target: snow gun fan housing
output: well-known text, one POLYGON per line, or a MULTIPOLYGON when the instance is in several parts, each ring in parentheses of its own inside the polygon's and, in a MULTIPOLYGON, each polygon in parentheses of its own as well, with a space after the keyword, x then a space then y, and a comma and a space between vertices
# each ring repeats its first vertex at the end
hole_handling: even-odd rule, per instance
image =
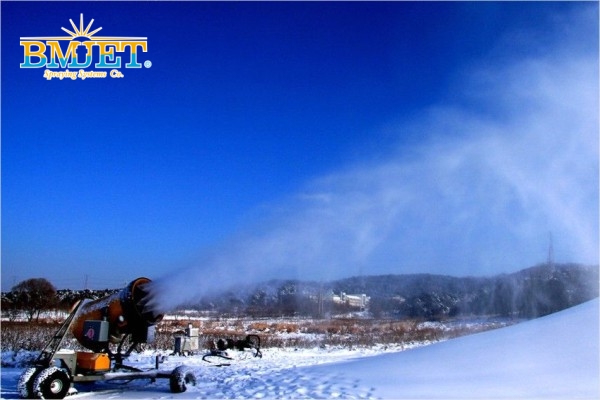
POLYGON ((70 327, 72 334, 83 346, 95 352, 101 352, 107 349, 109 343, 120 344, 125 336, 130 335, 134 343, 143 343, 152 342, 154 338, 154 325, 163 319, 163 315, 147 309, 144 304, 147 300, 150 279, 141 277, 131 282, 128 286, 109 296, 94 301, 86 300, 81 305, 77 311, 73 322, 70 327))

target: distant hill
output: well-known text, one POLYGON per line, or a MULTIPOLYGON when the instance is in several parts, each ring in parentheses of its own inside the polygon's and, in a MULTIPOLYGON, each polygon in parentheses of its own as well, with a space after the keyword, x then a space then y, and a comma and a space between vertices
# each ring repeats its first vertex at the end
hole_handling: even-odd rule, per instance
POLYGON ((599 267, 574 264, 560 264, 554 265, 542 264, 510 274, 503 274, 491 277, 456 277, 427 274, 362 276, 326 282, 317 282, 294 280, 274 280, 223 292, 216 296, 205 297, 190 307, 235 314, 250 314, 259 316, 288 315, 307 315, 320 316, 358 309, 349 303, 335 303, 333 297, 342 293, 359 295, 364 293, 370 298, 366 308, 374 317, 418 317, 429 319, 459 316, 494 316, 532 318, 561 310, 597 297, 599 293, 599 267))
POLYGON ((587 266, 572 264, 549 265, 543 264, 512 273, 487 278, 475 277, 455 277, 425 274, 407 275, 393 275, 366 277, 354 277, 334 282, 333 287, 334 291, 344 290, 349 293, 366 293, 371 296, 372 304, 384 311, 400 315, 427 317, 465 315, 497 315, 504 316, 535 317, 552 313, 581 303, 599 296, 599 279, 598 266, 587 266), (390 305, 390 298, 395 299, 396 305, 390 305))
MULTIPOLYGON (((491 316, 533 318, 561 310, 597 297, 599 293, 599 267, 574 264, 542 264, 513 273, 487 277, 456 277, 440 275, 423 274, 361 276, 325 282, 293 280, 273 280, 225 289, 220 293, 210 296, 200 296, 195 303, 181 305, 181 308, 209 311, 219 315, 228 315, 262 317, 285 316, 304 316, 325 317, 353 311, 365 311, 363 315, 388 318, 421 318, 432 320, 449 317, 472 316, 491 316), (360 298, 351 295, 364 295, 361 301, 352 301, 360 298)), ((58 290, 59 303, 66 309, 80 298, 101 298, 118 290, 58 290)), ((7 294, 3 293, 3 300, 7 294)))

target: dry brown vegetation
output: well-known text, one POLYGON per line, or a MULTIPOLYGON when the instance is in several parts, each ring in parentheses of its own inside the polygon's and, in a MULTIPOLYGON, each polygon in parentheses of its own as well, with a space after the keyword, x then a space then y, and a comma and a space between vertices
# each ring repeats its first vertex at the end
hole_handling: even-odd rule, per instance
MULTIPOLYGON (((345 318, 341 319, 254 320, 238 319, 194 320, 183 319, 161 321, 156 327, 155 342, 144 346, 148 349, 167 351, 174 347, 174 333, 185 329, 190 323, 200 331, 200 348, 208 350, 214 346, 214 342, 223 338, 242 339, 249 334, 258 334, 261 339, 261 348, 306 348, 335 346, 351 348, 361 346, 388 345, 402 345, 419 342, 436 341, 446 339, 506 325, 506 323, 493 323, 473 325, 468 327, 457 324, 429 324, 416 320, 382 320, 345 318)), ((1 328, 1 351, 16 351, 20 350, 37 351, 41 350, 58 329, 60 325, 56 320, 43 322, 3 322, 1 328)), ((63 348, 82 349, 69 333, 63 341, 63 348)))
POLYGON ((231 319, 221 320, 183 321, 163 321, 157 327, 157 336, 156 348, 170 348, 173 344, 173 332, 184 329, 189 322, 200 331, 200 347, 207 349, 212 347, 213 342, 221 338, 243 339, 248 333, 260 335, 262 347, 303 348, 330 346, 349 347, 383 345, 402 345, 411 343, 442 340, 504 326, 508 323, 490 323, 467 326, 456 324, 425 324, 418 320, 381 320, 350 318, 335 319, 260 320, 231 319))

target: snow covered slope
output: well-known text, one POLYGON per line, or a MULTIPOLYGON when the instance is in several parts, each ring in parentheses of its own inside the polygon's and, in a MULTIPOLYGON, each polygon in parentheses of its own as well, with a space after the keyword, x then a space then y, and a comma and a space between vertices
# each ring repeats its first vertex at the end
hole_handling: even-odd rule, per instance
MULTIPOLYGON (((176 399, 205 398, 335 398, 432 399, 474 398, 545 399, 600 399, 599 356, 599 303, 597 299, 558 313, 517 325, 400 352, 374 355, 378 350, 330 350, 322 349, 304 350, 264 349, 264 359, 249 358, 222 368, 209 367, 198 357, 170 357, 164 366, 167 370, 183 363, 193 368, 198 380, 198 385, 181 394, 170 394, 167 380, 160 380, 150 384, 146 381, 135 381, 125 385, 98 384, 80 388, 80 393, 69 397, 73 399, 84 397, 122 399, 172 398, 176 399)), ((17 398, 16 385, 21 369, 3 368, 2 374, 1 398, 17 398)), ((141 367, 152 363, 152 354, 132 355, 129 361, 141 367)))
POLYGON ((347 362, 340 364, 312 367, 301 371, 317 377, 335 376, 344 381, 353 382, 359 387, 374 388, 371 395, 381 398, 461 398, 515 398, 532 399, 536 398, 589 399, 600 399, 599 342, 599 303, 597 299, 573 308, 535 320, 506 328, 465 337, 403 352, 347 362))

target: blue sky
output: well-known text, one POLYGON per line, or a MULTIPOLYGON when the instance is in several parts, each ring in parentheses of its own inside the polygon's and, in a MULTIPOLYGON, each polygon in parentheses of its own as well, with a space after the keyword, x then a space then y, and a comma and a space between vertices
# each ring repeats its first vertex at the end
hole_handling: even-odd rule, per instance
POLYGON ((598 3, 376 2, 372 3, 68 2, 2 2, 2 290, 29 277, 46 277, 58 287, 117 287, 138 276, 185 282, 194 274, 196 285, 235 275, 256 279, 275 277, 326 279, 361 274, 430 272, 452 275, 487 275, 518 270, 546 260, 551 233, 557 261, 598 263, 598 3), (81 14, 106 36, 147 36, 148 51, 139 57, 152 62, 151 68, 123 69, 123 79, 44 80, 43 69, 20 69, 23 53, 19 37, 62 35, 81 14))

